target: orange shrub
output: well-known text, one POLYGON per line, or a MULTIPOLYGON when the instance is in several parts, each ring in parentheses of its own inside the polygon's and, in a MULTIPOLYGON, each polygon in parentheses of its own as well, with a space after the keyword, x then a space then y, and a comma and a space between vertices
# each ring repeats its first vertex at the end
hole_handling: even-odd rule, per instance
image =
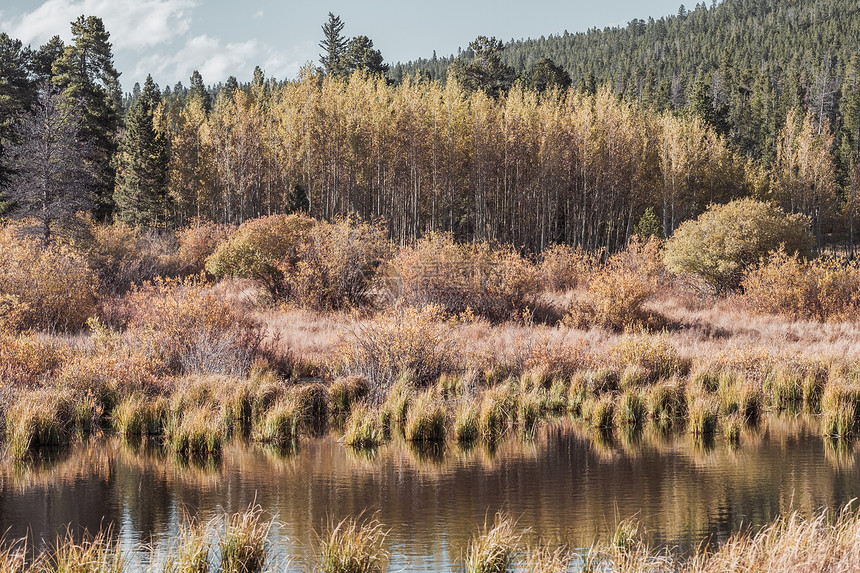
POLYGON ((156 371, 165 372, 237 374, 247 373, 260 340, 258 328, 222 297, 217 295, 201 280, 189 278, 183 279, 158 279, 133 289, 128 296, 128 326, 125 336, 126 343, 140 349, 156 371))
POLYGON ((583 284, 587 284, 591 275, 598 267, 602 251, 587 252, 580 247, 574 248, 565 244, 556 244, 545 250, 541 255, 538 271, 541 284, 544 290, 558 292, 563 292, 574 289, 583 284))
POLYGON ((776 314, 796 318, 839 321, 858 320, 860 309, 860 266, 856 262, 847 263, 825 258, 806 261, 795 255, 789 255, 781 249, 746 274, 742 282, 743 292, 742 299, 754 312, 776 314))
POLYGON ((584 298, 575 302, 569 310, 564 320, 569 326, 600 326, 612 329, 621 330, 646 323, 650 320, 642 305, 657 291, 658 279, 663 270, 659 255, 660 242, 653 238, 644 244, 634 236, 626 250, 613 255, 605 265, 591 276, 584 298))
POLYGON ((86 218, 87 232, 84 238, 77 242, 77 249, 85 255, 89 265, 98 275, 100 279, 102 292, 110 294, 124 293, 134 284, 141 284, 158 276, 167 276, 175 274, 173 259, 175 244, 172 237, 152 231, 142 235, 138 229, 118 221, 105 226, 86 218))
POLYGON ((21 335, 17 336, 7 333, 0 333, 0 387, 33 386, 48 377, 59 368, 69 355, 69 350, 39 335, 21 335))
POLYGON ((514 317, 529 305, 537 291, 538 277, 535 267, 509 247, 495 247, 486 242, 471 244, 457 244, 451 235, 434 233, 399 251, 391 263, 396 284, 391 290, 408 304, 415 306, 438 305, 448 313, 455 314, 470 311, 491 320, 502 320, 514 317))
POLYGON ((236 230, 228 240, 222 242, 207 260, 206 270, 217 276, 235 276, 253 279, 266 289, 274 301, 293 301, 302 306, 320 310, 359 306, 368 302, 368 294, 378 267, 387 256, 389 248, 384 227, 379 224, 364 223, 350 218, 341 219, 333 223, 320 222, 303 215, 276 215, 246 222, 236 230))
POLYGON ((435 382, 443 372, 454 371, 457 367, 454 329, 444 321, 445 316, 441 308, 435 305, 430 305, 420 309, 399 306, 392 311, 379 315, 366 322, 356 321, 338 345, 340 368, 344 374, 362 376, 371 381, 371 391, 378 398, 383 396, 399 375, 406 373, 417 386, 425 386, 435 382))
POLYGON ((194 218, 189 225, 177 231, 176 235, 179 246, 175 256, 175 267, 181 275, 194 275, 204 271, 206 259, 214 253, 218 245, 225 240, 236 230, 234 226, 215 223, 204 219, 194 218))
POLYGON ((85 261, 78 253, 63 245, 42 246, 39 240, 18 234, 16 227, 8 226, 0 230, 0 321, 5 328, 74 331, 83 327, 87 319, 96 311, 96 293, 99 283, 97 278, 85 261))

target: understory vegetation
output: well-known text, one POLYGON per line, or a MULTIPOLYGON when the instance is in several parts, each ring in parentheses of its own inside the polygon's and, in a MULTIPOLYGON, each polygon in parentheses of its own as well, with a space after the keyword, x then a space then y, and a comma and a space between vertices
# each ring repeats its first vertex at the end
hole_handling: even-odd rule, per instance
MULTIPOLYGON (((0 413, 7 457, 22 460, 44 447, 108 429, 131 439, 157 435, 166 447, 184 456, 218 455, 225 440, 237 437, 264 443, 290 443, 328 428, 343 432, 348 447, 373 448, 399 434, 412 443, 494 441, 513 431, 527 437, 547 417, 570 414, 598 434, 640 431, 647 423, 707 440, 718 434, 734 442, 766 412, 805 412, 819 419, 823 436, 849 440, 860 430, 860 364, 856 358, 857 265, 827 258, 806 259, 801 247, 789 252, 782 234, 775 233, 721 240, 736 286, 725 294, 725 282, 693 267, 670 271, 679 257, 695 248, 696 233, 678 235, 666 244, 633 238, 626 250, 607 256, 559 245, 535 258, 488 242, 462 245, 440 233, 401 248, 387 242, 382 225, 346 219, 324 224, 303 215, 274 215, 232 228, 200 221, 174 235, 141 235, 121 223, 106 226, 83 218, 81 240, 44 246, 30 237, 26 223, 8 224, 0 232, 0 413), (841 338, 847 346, 829 348, 841 338)), ((797 219, 771 207, 747 206, 746 217, 766 217, 775 229, 781 216, 805 244, 797 219)), ((736 206, 718 207, 682 228, 715 230, 715 222, 736 206)))

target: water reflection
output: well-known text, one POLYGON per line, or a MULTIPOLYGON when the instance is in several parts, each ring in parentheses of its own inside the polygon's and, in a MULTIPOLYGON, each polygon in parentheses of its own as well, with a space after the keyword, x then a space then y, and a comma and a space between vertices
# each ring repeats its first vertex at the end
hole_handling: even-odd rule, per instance
POLYGON ((175 534, 185 511, 199 513, 202 519, 247 508, 254 500, 277 519, 273 540, 299 570, 312 559, 313 539, 326 523, 365 511, 374 512, 391 531, 388 540, 393 570, 414 569, 450 570, 486 517, 503 508, 517 518, 532 540, 544 539, 578 548, 608 534, 619 520, 637 515, 654 543, 689 550, 708 537, 717 542, 739 528, 766 523, 791 508, 810 514, 822 507, 837 508, 860 493, 860 472, 854 445, 821 440, 815 421, 789 417, 764 419, 756 429, 746 429, 735 447, 719 439, 710 444, 650 427, 638 432, 594 436, 570 421, 560 421, 544 427, 527 442, 513 436, 492 447, 462 448, 454 444, 421 448, 396 440, 371 452, 353 452, 331 436, 309 439, 282 449, 230 444, 219 459, 194 463, 165 453, 152 441, 129 445, 115 439, 93 440, 43 455, 41 461, 0 470, 0 528, 11 538, 27 535, 51 541, 69 525, 94 531, 109 524, 123 532, 121 540, 128 548, 150 541, 160 542, 175 534))

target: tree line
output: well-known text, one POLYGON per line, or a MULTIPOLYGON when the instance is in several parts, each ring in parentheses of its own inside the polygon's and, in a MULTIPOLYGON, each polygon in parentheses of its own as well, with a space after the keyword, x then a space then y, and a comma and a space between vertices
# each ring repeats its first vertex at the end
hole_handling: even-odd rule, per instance
MULTIPOLYGON (((511 48, 492 38, 478 37, 468 53, 452 59, 443 82, 421 72, 402 75, 402 66, 389 71, 368 37, 343 38, 340 18, 331 14, 322 28, 320 67, 306 66, 294 81, 278 81, 256 68, 251 82, 239 85, 234 76, 218 86, 207 86, 195 71, 188 86, 160 89, 151 78, 122 98, 108 35, 100 19, 80 17, 73 25, 73 42, 67 47, 57 37, 35 51, 3 34, 0 41, 0 166, 7 213, 40 219, 46 240, 80 209, 148 228, 177 227, 199 217, 234 224, 265 215, 302 210, 321 220, 353 215, 386 221, 391 238, 405 244, 432 231, 449 231, 462 241, 485 239, 506 242, 537 252, 558 241, 590 248, 621 249, 635 230, 669 236, 680 223, 703 212, 709 204, 746 196, 776 200, 788 211, 807 214, 820 243, 845 238, 852 248, 860 172, 860 95, 855 68, 841 64, 830 69, 846 76, 836 98, 815 99, 781 87, 770 101, 745 96, 744 110, 767 109, 767 146, 746 146, 738 130, 756 131, 756 121, 734 114, 738 74, 726 72, 738 57, 722 55, 719 72, 699 73, 682 105, 661 105, 631 92, 603 75, 573 76, 549 57, 538 58, 525 75, 510 64, 511 48), (64 145, 34 145, 56 139, 48 127, 66 126, 64 145)), ((748 0, 728 0, 722 4, 627 28, 648 36, 662 24, 666 30, 684 30, 685 22, 720 16, 748 0)), ((774 7, 767 0, 749 8, 752 21, 774 7)), ((802 22, 808 13, 806 2, 792 16, 802 22)), ((598 32, 575 36, 584 42, 598 32)), ((817 7, 837 0, 814 0, 817 7)))

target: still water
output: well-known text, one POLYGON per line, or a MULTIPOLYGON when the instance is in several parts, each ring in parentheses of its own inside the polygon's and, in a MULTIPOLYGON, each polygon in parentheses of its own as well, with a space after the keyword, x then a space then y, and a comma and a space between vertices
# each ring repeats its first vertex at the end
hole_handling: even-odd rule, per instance
POLYGON ((465 452, 456 445, 421 451, 397 439, 372 454, 356 454, 338 442, 335 435, 302 440, 294 451, 286 452, 238 443, 228 446, 218 462, 190 463, 164 453, 152 442, 130 447, 116 439, 92 439, 55 452, 42 452, 42 460, 0 470, 0 531, 7 531, 7 539, 26 536, 51 542, 70 525, 74 531, 112 526, 129 553, 143 543, 162 543, 176 533, 186 511, 205 518, 245 509, 255 501, 278 521, 270 538, 279 557, 292 559, 291 569, 305 570, 312 561, 315 535, 331 521, 365 512, 374 513, 390 531, 386 545, 392 556, 389 570, 455 571, 473 533, 500 508, 509 512, 523 529, 528 528, 527 539, 577 547, 589 545, 597 536, 605 539, 619 520, 634 516, 643 524, 651 543, 687 551, 707 539, 718 542, 740 528, 763 524, 793 509, 809 514, 823 507, 837 509, 860 494, 860 453, 821 439, 815 420, 770 418, 743 435, 740 446, 730 446, 718 438, 711 446, 695 442, 686 434, 667 435, 648 430, 638 436, 597 439, 569 420, 546 424, 532 441, 510 438, 491 451, 479 446, 465 452))

